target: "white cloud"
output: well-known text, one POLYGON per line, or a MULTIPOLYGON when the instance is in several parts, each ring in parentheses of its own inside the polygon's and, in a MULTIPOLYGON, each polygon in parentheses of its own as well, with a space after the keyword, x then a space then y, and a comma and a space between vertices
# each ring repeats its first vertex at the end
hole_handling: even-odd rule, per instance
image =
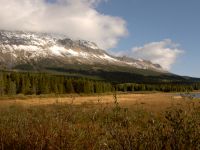
POLYGON ((76 39, 82 39, 96 42, 100 47, 106 49, 114 47, 122 36, 125 36, 127 32, 126 26, 126 22, 121 18, 102 14, 95 9, 97 5, 100 1, 107 1, 105 0, 0 0, 1 5, 0 8, 0 29, 11 30, 22 30, 29 31, 44 32, 59 33, 64 34, 71 38, 76 39))
POLYGON ((136 58, 140 58, 144 59, 149 60, 154 63, 159 64, 165 69, 168 70, 170 70, 172 65, 175 63, 179 54, 183 53, 183 50, 179 49, 178 47, 179 45, 174 43, 169 39, 164 40, 159 42, 154 42, 146 44, 142 47, 137 47, 133 48, 131 52, 132 56, 136 58))

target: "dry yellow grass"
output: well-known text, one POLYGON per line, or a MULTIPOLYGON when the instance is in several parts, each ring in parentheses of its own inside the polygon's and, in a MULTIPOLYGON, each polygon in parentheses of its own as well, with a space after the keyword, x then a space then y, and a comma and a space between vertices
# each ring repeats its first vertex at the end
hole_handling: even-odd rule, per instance
POLYGON ((36 98, 22 97, 21 99, 11 100, 0 100, 1 107, 10 106, 0 110, 0 149, 58 149, 120 149, 118 150, 140 149, 200 149, 200 105, 199 100, 194 100, 187 98, 182 98, 173 94, 159 93, 153 93, 149 94, 121 94, 115 95, 75 97, 49 98, 36 98), (72 105, 65 105, 71 103, 72 105))
MULTIPOLYGON (((138 106, 151 109, 154 110, 161 110, 176 104, 182 103, 183 99, 179 96, 174 96, 174 94, 166 93, 151 93, 149 94, 121 94, 117 95, 117 99, 119 104, 124 106, 127 107, 134 107, 132 106, 138 107, 138 106)), ((3 100, 0 101, 0 106, 4 106, 2 107, 14 105, 16 104, 24 106, 29 106, 46 105, 58 103, 69 104, 79 105, 84 103, 105 104, 113 103, 114 101, 113 95, 104 95, 100 96, 78 96, 50 98, 32 98, 23 100, 23 99, 3 100)))

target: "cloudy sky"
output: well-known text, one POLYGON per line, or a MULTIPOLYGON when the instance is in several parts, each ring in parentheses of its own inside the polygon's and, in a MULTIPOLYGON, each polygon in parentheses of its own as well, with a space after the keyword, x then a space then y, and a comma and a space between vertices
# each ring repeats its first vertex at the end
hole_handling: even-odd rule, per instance
POLYGON ((200 63, 200 20, 198 14, 200 14, 200 0, 167 0, 163 1, 159 0, 0 0, 0 29, 13 30, 24 30, 42 32, 60 33, 74 39, 82 39, 96 42, 100 47, 116 55, 127 55, 131 57, 147 59, 155 63, 159 63, 165 69, 178 74, 200 77, 200 71, 199 67, 200 63))

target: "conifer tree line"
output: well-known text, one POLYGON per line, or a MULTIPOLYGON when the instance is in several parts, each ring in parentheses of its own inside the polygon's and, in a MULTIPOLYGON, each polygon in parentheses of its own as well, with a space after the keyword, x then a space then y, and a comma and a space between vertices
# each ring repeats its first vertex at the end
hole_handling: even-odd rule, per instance
POLYGON ((101 81, 97 81, 83 78, 75 78, 59 75, 54 75, 42 73, 32 73, 10 72, 0 72, 0 96, 7 95, 14 95, 18 94, 31 95, 50 94, 54 93, 55 94, 79 93, 87 93, 85 94, 94 93, 98 93, 111 92, 112 90, 112 84, 101 81))
POLYGON ((29 95, 52 94, 57 94, 80 93, 90 94, 95 93, 102 93, 116 91, 128 92, 135 91, 158 91, 169 92, 173 91, 180 92, 198 90, 200 89, 200 83, 191 83, 189 84, 177 83, 143 84, 130 83, 118 84, 112 84, 108 82, 95 80, 90 79, 81 77, 70 77, 62 75, 56 75, 44 73, 40 73, 10 72, 0 72, 0 96, 7 95, 13 95, 20 94, 29 95))
POLYGON ((200 88, 200 83, 163 83, 147 84, 142 84, 130 83, 127 83, 123 84, 119 84, 116 86, 116 90, 119 91, 127 92, 138 91, 153 91, 170 92, 190 92, 195 90, 199 90, 200 88))

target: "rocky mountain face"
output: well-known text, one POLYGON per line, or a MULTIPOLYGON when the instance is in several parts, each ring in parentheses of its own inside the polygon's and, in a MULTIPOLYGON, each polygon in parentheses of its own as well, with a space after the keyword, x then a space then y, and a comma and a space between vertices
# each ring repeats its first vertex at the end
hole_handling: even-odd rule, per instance
POLYGON ((95 43, 88 41, 80 40, 74 41, 64 36, 58 35, 45 34, 37 33, 26 32, 12 31, 4 31, 0 30, 0 68, 17 69, 34 69, 36 70, 41 68, 56 67, 63 68, 70 64, 75 66, 82 65, 93 66, 93 68, 96 66, 102 66, 98 69, 104 69, 103 65, 104 66, 109 67, 114 66, 115 68, 120 67, 125 67, 130 69, 130 70, 135 68, 145 70, 151 70, 159 72, 164 72, 160 65, 151 63, 150 61, 142 60, 138 60, 126 57, 116 57, 109 54, 105 51, 100 49, 95 43))

